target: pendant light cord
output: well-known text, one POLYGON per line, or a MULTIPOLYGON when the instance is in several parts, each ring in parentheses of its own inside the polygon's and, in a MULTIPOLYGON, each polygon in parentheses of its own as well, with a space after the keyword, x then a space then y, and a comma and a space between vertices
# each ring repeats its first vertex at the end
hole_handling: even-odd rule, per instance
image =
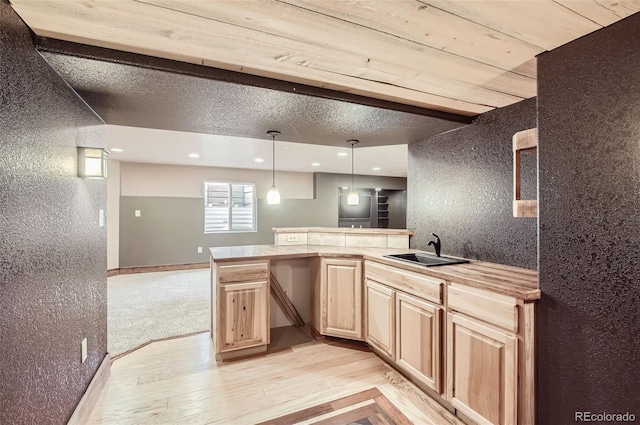
POLYGON ((352 183, 351 187, 353 190, 354 186, 354 143, 351 143, 352 153, 351 157, 352 161, 352 183))
POLYGON ((272 185, 275 186, 275 135, 276 134, 272 135, 272 185))

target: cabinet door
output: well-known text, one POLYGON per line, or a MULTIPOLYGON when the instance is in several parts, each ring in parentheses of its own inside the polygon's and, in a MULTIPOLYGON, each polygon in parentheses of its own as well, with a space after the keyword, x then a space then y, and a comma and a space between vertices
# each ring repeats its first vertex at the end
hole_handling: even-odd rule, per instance
POLYGON ((517 338, 513 336, 456 313, 448 313, 447 382, 451 387, 448 393, 452 405, 479 424, 515 425, 517 421, 517 338))
POLYGON ((383 285, 381 285, 371 280, 367 279, 366 283, 367 317, 367 330, 366 341, 381 351, 392 360, 395 360, 394 354, 395 350, 395 291, 383 285))
POLYGON ((321 297, 323 301, 323 320, 322 333, 328 335, 362 340, 362 293, 361 262, 357 260, 347 260, 327 259, 323 261, 325 282, 322 286, 323 293, 321 297))
POLYGON ((441 392, 441 360, 442 356, 441 345, 442 309, 412 296, 401 293, 396 293, 396 360, 397 364, 429 387, 439 393, 441 392))
POLYGON ((218 306, 221 311, 219 315, 221 321, 218 325, 218 351, 222 352, 269 344, 269 293, 268 282, 267 281, 255 282, 219 285, 218 289, 219 299, 218 306))

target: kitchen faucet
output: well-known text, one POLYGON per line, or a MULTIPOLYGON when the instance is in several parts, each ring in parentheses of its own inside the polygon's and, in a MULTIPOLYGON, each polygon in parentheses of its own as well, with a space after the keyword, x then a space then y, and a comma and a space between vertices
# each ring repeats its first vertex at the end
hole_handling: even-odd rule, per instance
POLYGON ((442 256, 440 255, 441 247, 441 241, 437 234, 432 233, 432 235, 436 237, 436 241, 430 241, 428 242, 428 246, 433 245, 435 249, 436 256, 438 257, 442 256))

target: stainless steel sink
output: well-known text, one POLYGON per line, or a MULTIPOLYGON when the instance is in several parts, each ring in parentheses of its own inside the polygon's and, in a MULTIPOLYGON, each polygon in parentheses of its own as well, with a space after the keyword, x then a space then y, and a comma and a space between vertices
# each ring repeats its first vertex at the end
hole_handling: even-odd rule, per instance
POLYGON ((406 254, 394 254, 384 255, 384 257, 403 261, 411 263, 428 267, 444 265, 468 263, 470 261, 461 259, 446 257, 438 257, 433 255, 418 253, 408 253, 406 254))

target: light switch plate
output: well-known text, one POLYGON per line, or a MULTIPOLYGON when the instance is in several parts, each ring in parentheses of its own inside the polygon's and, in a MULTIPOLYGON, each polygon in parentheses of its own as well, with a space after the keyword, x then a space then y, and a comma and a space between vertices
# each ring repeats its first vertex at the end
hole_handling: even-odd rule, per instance
POLYGON ((81 361, 83 364, 86 360, 88 355, 88 345, 87 338, 85 338, 82 340, 81 347, 81 361))
POLYGON ((104 227, 104 211, 105 210, 101 209, 99 211, 99 227, 104 227))
POLYGON ((141 217, 141 210, 135 210, 135 217, 141 217))

